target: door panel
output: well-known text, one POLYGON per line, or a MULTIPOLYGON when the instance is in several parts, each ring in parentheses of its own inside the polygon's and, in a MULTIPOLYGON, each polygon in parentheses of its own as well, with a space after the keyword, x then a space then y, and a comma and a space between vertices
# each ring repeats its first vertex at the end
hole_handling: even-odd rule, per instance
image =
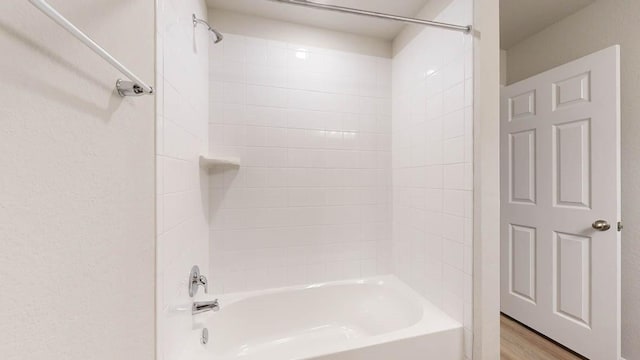
POLYGON ((501 265, 502 269, 501 298, 503 312, 590 359, 599 360, 619 359, 620 353, 620 237, 615 225, 620 220, 619 47, 615 46, 506 87, 502 90, 501 153, 501 265), (606 220, 612 227, 607 231, 599 231, 591 226, 597 220, 606 220))
POLYGON ((509 98, 509 121, 512 121, 529 117, 535 115, 535 91, 529 91, 529 92, 516 96, 509 98))
POLYGON ((588 71, 587 73, 581 74, 560 82, 553 84, 553 97, 554 101, 553 106, 554 111, 562 108, 568 106, 582 102, 590 102, 590 74, 588 71))
POLYGON ((555 206, 568 206, 586 209, 590 208, 591 187, 590 182, 591 175, 590 168, 590 152, 591 148, 590 119, 553 125, 553 168, 554 202, 555 206))
POLYGON ((554 237, 554 260, 555 306, 555 311, 559 314, 590 328, 591 296, 591 278, 590 274, 591 266, 591 238, 577 235, 555 232, 554 237))
POLYGON ((510 236, 511 258, 512 258, 510 270, 511 293, 519 296, 531 302, 535 303, 535 289, 536 273, 535 269, 536 265, 535 261, 536 245, 536 231, 534 228, 515 225, 510 225, 511 229, 510 236))
POLYGON ((509 135, 509 163, 511 180, 510 183, 510 198, 511 202, 515 202, 535 204, 535 193, 536 189, 535 182, 535 130, 528 130, 509 135))

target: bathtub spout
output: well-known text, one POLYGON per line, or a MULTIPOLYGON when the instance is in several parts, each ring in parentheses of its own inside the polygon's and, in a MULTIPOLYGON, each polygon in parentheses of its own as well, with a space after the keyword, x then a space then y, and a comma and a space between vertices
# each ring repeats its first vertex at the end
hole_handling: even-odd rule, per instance
POLYGON ((218 300, 217 299, 212 301, 198 302, 194 302, 192 308, 192 314, 194 315, 202 313, 209 311, 218 311, 220 308, 218 300))

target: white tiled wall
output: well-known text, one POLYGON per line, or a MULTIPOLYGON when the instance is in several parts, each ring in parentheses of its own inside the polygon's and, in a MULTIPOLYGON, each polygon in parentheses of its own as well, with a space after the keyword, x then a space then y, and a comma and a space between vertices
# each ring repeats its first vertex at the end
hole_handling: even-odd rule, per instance
MULTIPOLYGON (((466 355, 471 358, 472 280, 472 228, 473 200, 472 85, 473 71, 472 36, 454 32, 430 28, 426 28, 393 59, 393 123, 392 127, 393 209, 393 231, 394 273, 455 319, 464 324, 466 355)), ((471 0, 456 0, 438 16, 438 20, 463 24, 472 22, 472 4, 471 0)))
POLYGON ((209 212, 208 175, 199 169, 198 156, 208 150, 209 86, 208 81, 209 63, 209 38, 205 28, 194 29, 191 20, 193 12, 202 18, 207 18, 207 10, 204 0, 157 0, 157 79, 156 83, 157 125, 157 303, 157 360, 197 359, 197 354, 201 349, 198 331, 193 328, 187 278, 192 265, 199 265, 206 275, 209 265, 208 256, 209 246, 209 212))
POLYGON ((228 34, 223 42, 211 49, 211 114, 209 128, 211 155, 238 156, 242 163, 239 169, 216 169, 211 175, 211 279, 216 292, 222 293, 374 275, 388 272, 391 258, 390 189, 391 60, 387 59, 228 34))

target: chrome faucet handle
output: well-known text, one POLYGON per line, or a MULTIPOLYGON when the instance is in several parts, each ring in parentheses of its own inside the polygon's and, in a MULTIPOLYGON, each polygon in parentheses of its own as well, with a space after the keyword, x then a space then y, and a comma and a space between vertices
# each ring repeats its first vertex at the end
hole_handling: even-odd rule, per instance
POLYGON ((201 284, 204 288, 205 295, 206 294, 208 294, 208 281, 206 277, 207 276, 201 275, 200 276, 198 280, 200 286, 201 284))
POLYGON ((208 281, 205 276, 200 274, 200 268, 196 265, 192 267, 189 278, 189 297, 193 297, 197 294, 199 286, 203 286, 206 294, 208 291, 208 281))

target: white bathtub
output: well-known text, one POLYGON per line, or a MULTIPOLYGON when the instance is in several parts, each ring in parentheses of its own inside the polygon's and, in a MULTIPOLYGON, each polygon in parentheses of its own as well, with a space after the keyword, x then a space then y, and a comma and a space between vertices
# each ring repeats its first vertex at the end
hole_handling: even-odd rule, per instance
POLYGON ((458 360, 463 358, 463 333, 462 326, 435 307, 393 276, 386 276, 359 280, 334 282, 314 285, 284 288, 255 292, 225 295, 220 297, 221 311, 204 315, 203 325, 209 329, 210 341, 206 346, 207 358, 214 360, 297 360, 302 359, 337 360, 458 360))

